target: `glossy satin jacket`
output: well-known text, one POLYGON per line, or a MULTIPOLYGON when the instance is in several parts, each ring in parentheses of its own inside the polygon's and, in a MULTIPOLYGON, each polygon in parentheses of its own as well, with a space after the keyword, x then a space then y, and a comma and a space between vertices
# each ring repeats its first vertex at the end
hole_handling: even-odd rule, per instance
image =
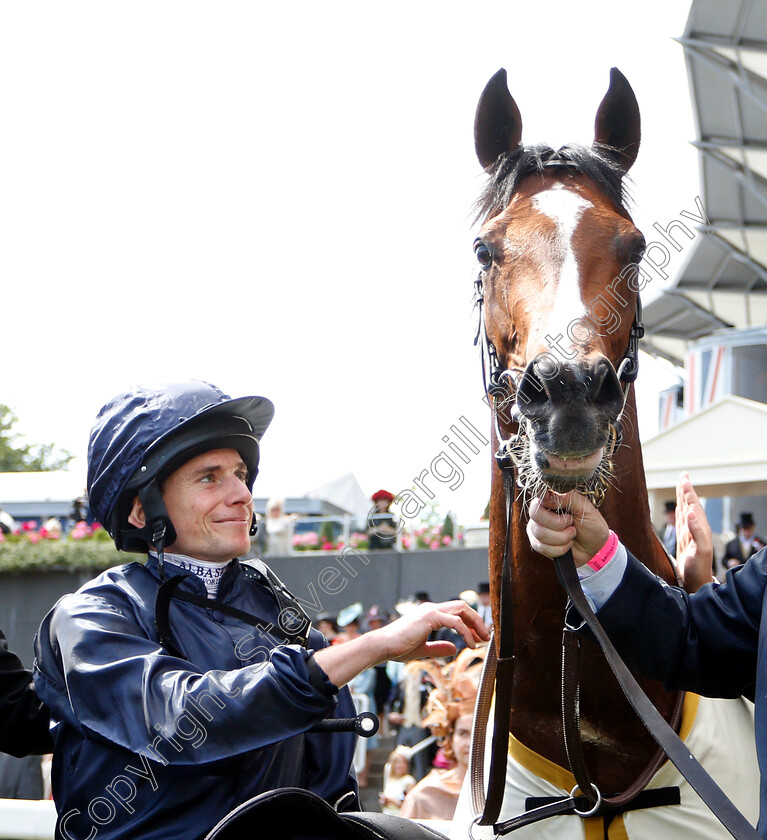
MULTIPOLYGON (((312 630, 307 648, 278 640, 278 603, 268 587, 246 577, 239 561, 232 561, 221 579, 217 599, 258 618, 255 627, 231 615, 173 599, 169 616, 175 644, 186 658, 175 658, 160 647, 154 619, 155 598, 160 581, 154 557, 145 564, 137 562, 110 569, 71 595, 64 596, 42 622, 36 643, 35 685, 51 712, 55 745, 52 782, 58 813, 57 838, 82 840, 200 838, 234 807, 263 791, 286 786, 306 787, 332 803, 357 787, 351 767, 356 737, 350 734, 307 734, 307 730, 323 717, 352 717, 355 712, 348 688, 338 691, 315 662, 311 652, 327 645, 319 631, 312 630)), ((178 587, 205 596, 205 587, 200 579, 189 574, 178 587)), ((184 573, 166 562, 166 575, 184 573)))

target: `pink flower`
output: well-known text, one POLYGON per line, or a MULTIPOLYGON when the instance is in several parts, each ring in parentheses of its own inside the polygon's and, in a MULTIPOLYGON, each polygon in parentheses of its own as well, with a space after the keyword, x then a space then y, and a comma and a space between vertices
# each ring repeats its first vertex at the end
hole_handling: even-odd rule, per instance
POLYGON ((429 548, 433 550, 439 548, 440 544, 439 540, 432 540, 429 544, 429 548))
POLYGON ((27 532, 36 531, 37 523, 32 520, 23 522, 21 527, 23 531, 27 532))
POLYGON ((71 534, 72 539, 81 539, 90 535, 91 531, 89 527, 85 522, 81 520, 75 524, 71 534))
POLYGON ((452 542, 452 538, 448 535, 447 535, 442 538, 442 544, 446 546, 449 546, 452 542))
POLYGON ((28 533, 28 539, 30 543, 35 544, 39 542, 41 536, 36 532, 32 531, 28 533))

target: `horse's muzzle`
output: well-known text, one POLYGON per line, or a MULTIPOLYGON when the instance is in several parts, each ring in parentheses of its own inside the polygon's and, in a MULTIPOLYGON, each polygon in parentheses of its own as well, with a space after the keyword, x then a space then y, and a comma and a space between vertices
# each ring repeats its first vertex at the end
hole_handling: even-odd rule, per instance
POLYGON ((560 362, 547 353, 538 356, 529 363, 518 384, 516 405, 532 445, 531 454, 540 473, 573 474, 582 477, 597 468, 610 434, 610 426, 616 422, 623 407, 623 393, 614 367, 606 357, 599 355, 580 360, 560 362))

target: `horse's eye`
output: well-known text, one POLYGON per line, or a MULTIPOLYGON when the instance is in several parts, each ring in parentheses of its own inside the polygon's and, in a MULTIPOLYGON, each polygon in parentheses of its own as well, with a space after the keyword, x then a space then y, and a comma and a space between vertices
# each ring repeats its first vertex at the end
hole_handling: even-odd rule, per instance
POLYGON ((487 270, 490 266, 492 262, 492 253, 490 249, 480 238, 474 241, 474 251, 478 261, 483 270, 487 270))
POLYGON ((644 256, 646 248, 646 243, 643 237, 642 237, 641 241, 635 244, 634 248, 632 249, 630 258, 629 260, 630 264, 639 264, 644 256))

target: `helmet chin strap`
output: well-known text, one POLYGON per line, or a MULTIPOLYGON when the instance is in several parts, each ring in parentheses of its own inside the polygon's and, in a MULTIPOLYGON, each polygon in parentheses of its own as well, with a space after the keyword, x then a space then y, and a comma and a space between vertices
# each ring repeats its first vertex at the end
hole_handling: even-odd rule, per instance
POLYGON ((158 569, 161 581, 165 581, 164 556, 164 549, 166 545, 175 542, 176 534, 167 512, 158 484, 154 480, 139 491, 139 498, 143 506, 151 543, 157 551, 158 563, 158 569))
POLYGON ((153 480, 138 490, 138 496, 144 512, 145 523, 143 527, 124 532, 135 538, 141 539, 149 546, 153 546, 157 552, 159 571, 161 580, 165 581, 164 558, 164 550, 167 545, 172 545, 176 540, 176 532, 167 512, 157 481, 153 480))

